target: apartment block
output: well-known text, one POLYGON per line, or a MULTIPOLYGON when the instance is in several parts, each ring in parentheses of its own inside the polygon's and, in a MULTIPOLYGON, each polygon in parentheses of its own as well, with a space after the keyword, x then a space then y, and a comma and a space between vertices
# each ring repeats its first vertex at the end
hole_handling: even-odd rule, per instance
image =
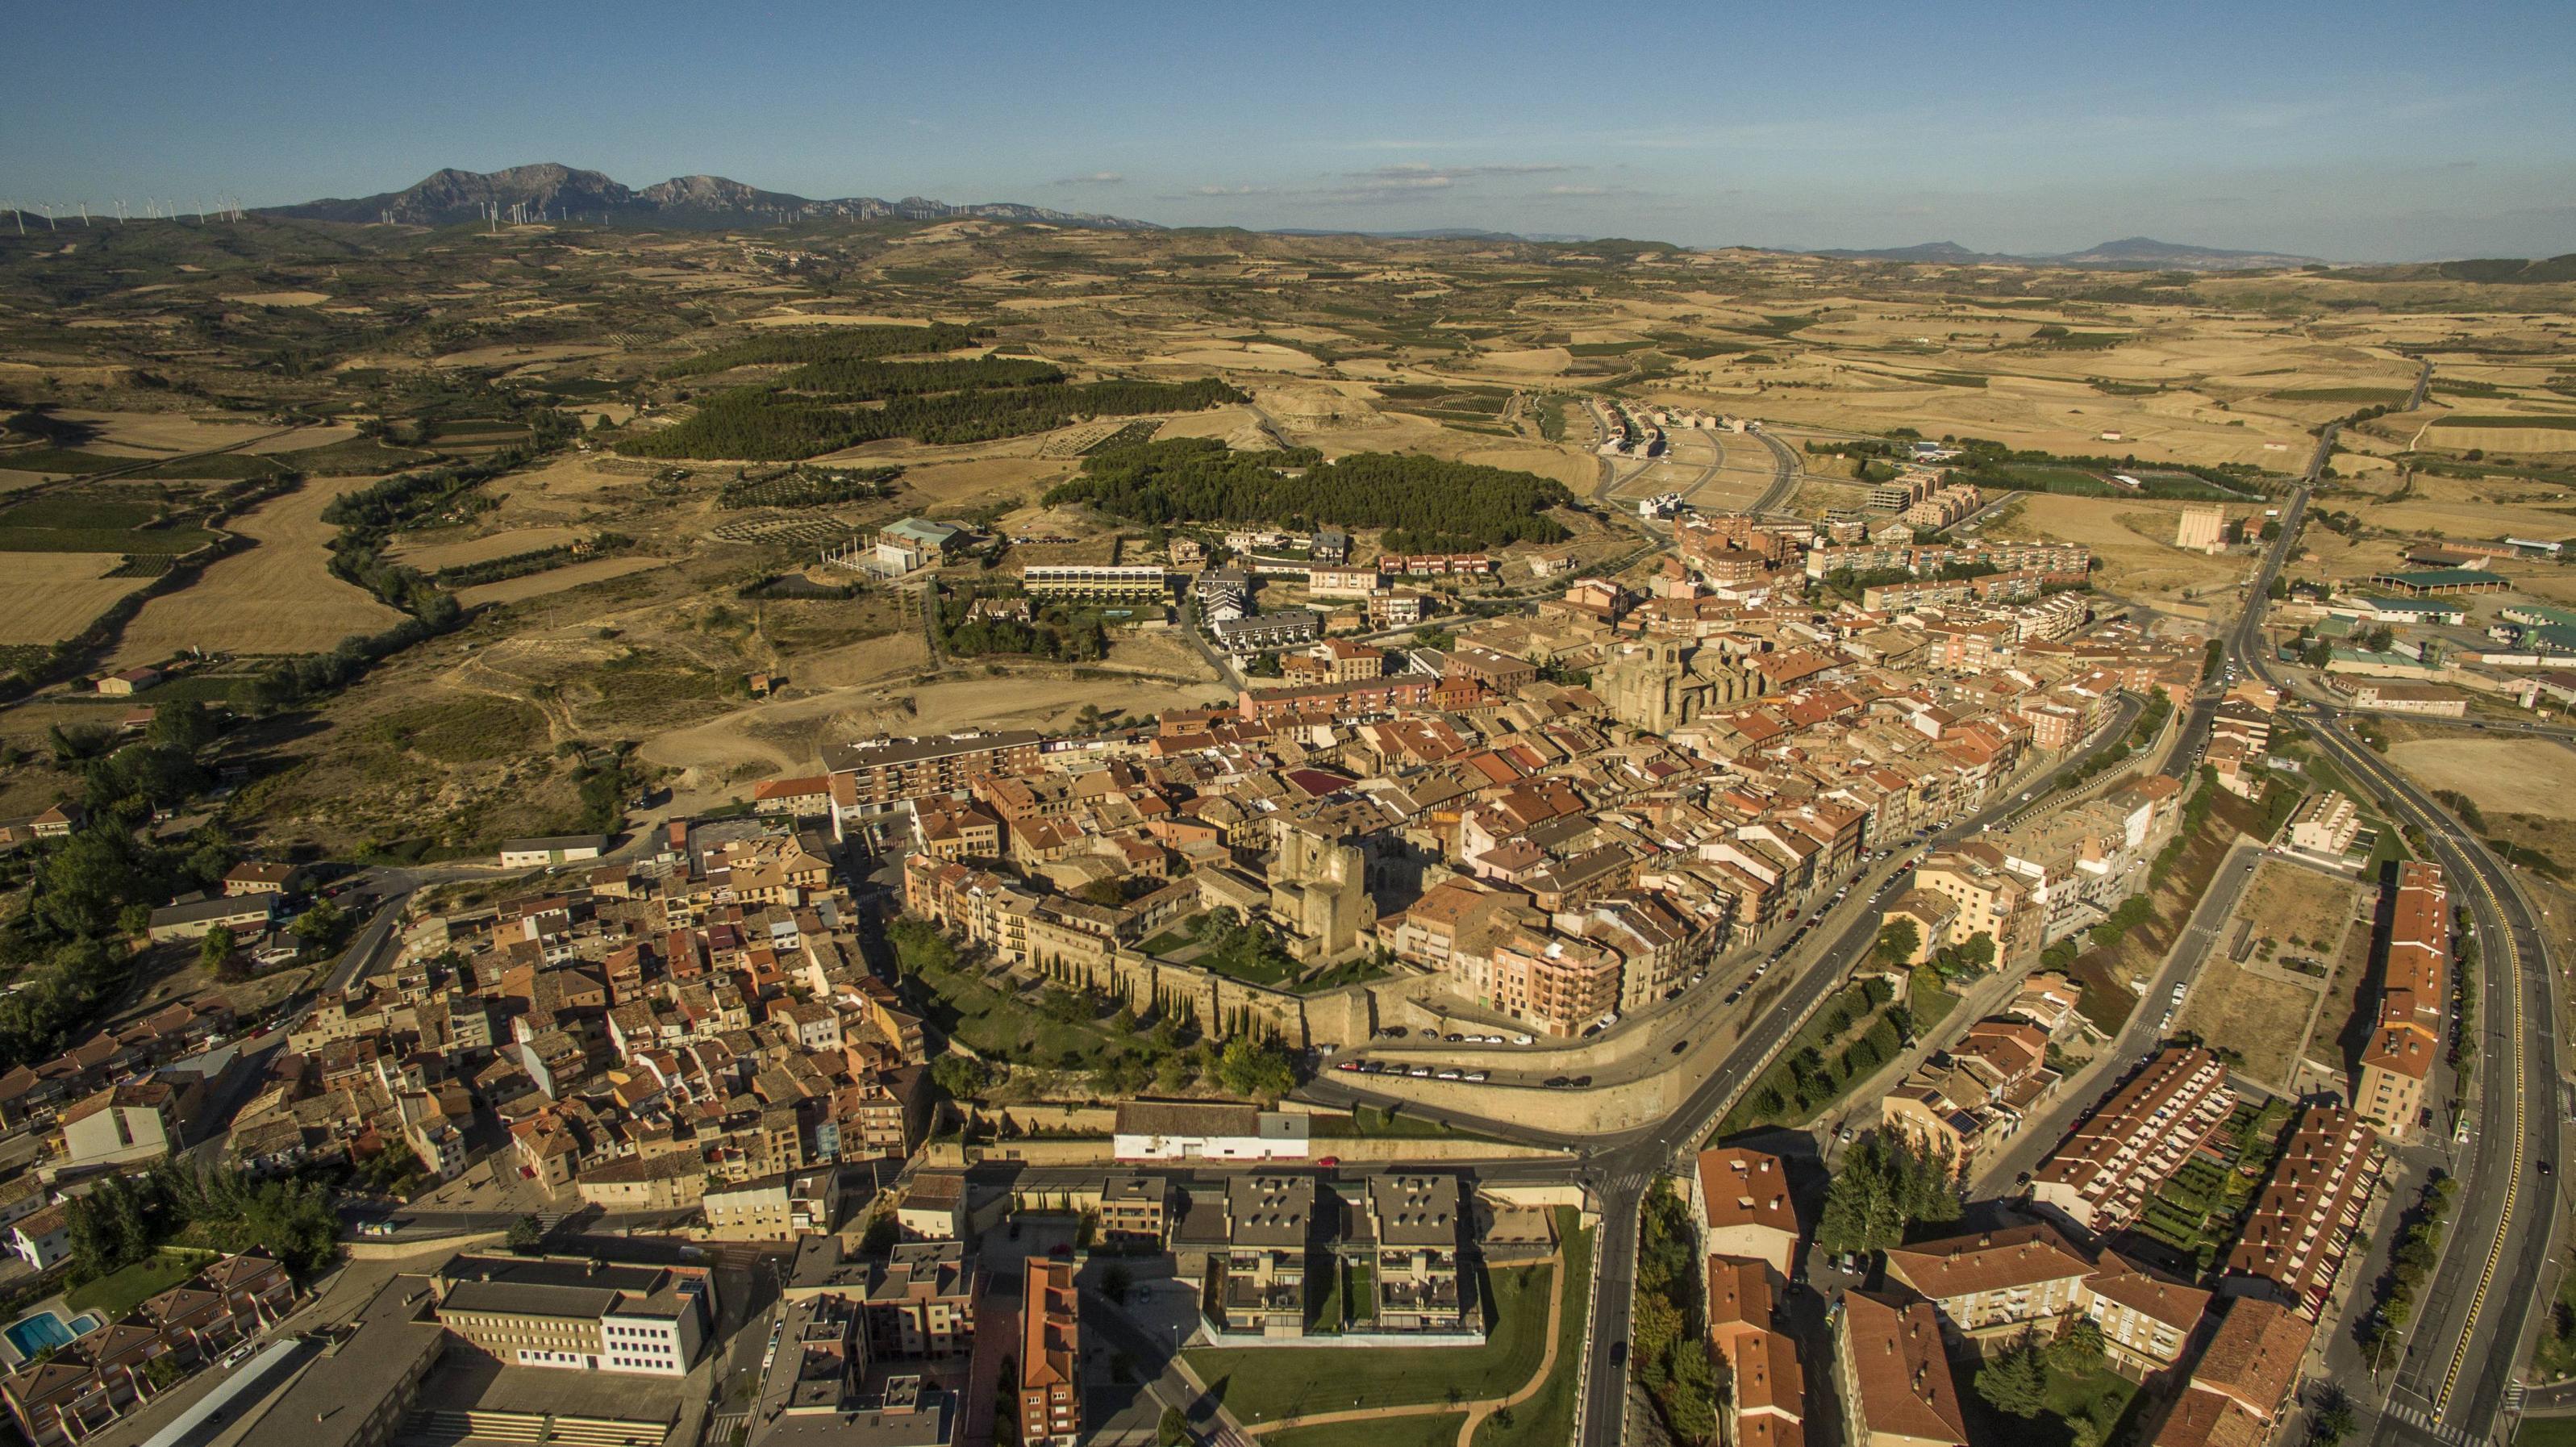
POLYGON ((863 743, 827 743, 822 750, 836 818, 864 817, 888 812, 911 800, 965 792, 978 778, 1033 769, 1039 761, 1042 736, 1034 731, 960 732, 931 738, 889 738, 863 743))
POLYGON ((2244 1229, 2226 1260, 2230 1288, 2256 1282, 2269 1295, 2313 1321, 2318 1318, 2350 1250, 2383 1169, 2378 1132, 2349 1109, 2313 1105, 2303 1111, 2255 1202, 2244 1229))
POLYGON ((2379 984, 2379 1007, 2372 1035, 2362 1054, 2355 1090, 2356 1109, 2395 1141, 2409 1140, 2424 1122, 2433 1068, 2442 1055, 2451 958, 2451 911, 2442 870, 2432 863, 2402 862, 2388 906, 2389 920, 2379 984))
POLYGON ((1079 1312, 1073 1261, 1032 1256, 1025 1263, 1018 1389, 1019 1439, 1024 1447, 1074 1447, 1084 1434, 1081 1394, 1079 1312))
POLYGON ((1836 1379, 1842 1396, 1844 1441, 1855 1447, 1965 1447, 1969 1440, 1936 1311, 1930 1302, 1903 1290, 1875 1292, 1855 1289, 1845 1293, 1835 1318, 1836 1379))
POLYGON ((2149 1195, 2217 1134, 2234 1109, 2238 1098, 2227 1085, 2225 1069, 2214 1052, 2195 1047, 2170 1047, 2159 1052, 2079 1121, 2033 1174, 2032 1199, 2084 1230, 2104 1234, 2135 1219, 2149 1195))

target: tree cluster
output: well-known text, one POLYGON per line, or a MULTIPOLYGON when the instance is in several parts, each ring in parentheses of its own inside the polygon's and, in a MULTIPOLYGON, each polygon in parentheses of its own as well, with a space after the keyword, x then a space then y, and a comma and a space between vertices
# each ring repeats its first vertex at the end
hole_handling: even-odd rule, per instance
POLYGON ((316 1182, 284 1179, 261 1181, 230 1167, 191 1167, 165 1157, 140 1174, 105 1176, 90 1192, 69 1201, 67 1225, 76 1274, 95 1279, 146 1258, 160 1244, 186 1229, 195 1242, 223 1252, 264 1248, 295 1274, 307 1275, 335 1254, 338 1225, 328 1189, 316 1182))
POLYGON ((659 374, 668 379, 722 372, 738 366, 770 364, 816 364, 952 351, 975 344, 981 333, 965 327, 942 323, 926 327, 878 326, 767 332, 669 364, 659 374))
POLYGON ((1688 1444, 1713 1441, 1717 1425, 1718 1388, 1706 1341, 1705 1264, 1692 1229, 1689 1206, 1673 1189, 1667 1177, 1659 1177, 1643 1205, 1632 1324, 1631 1367, 1675 1439, 1688 1444))
POLYGON ((880 401, 898 397, 945 392, 1028 386, 1066 381, 1064 373, 1052 364, 1033 359, 981 358, 902 363, 849 359, 813 363, 796 368, 780 380, 783 386, 798 393, 839 402, 880 401))
POLYGON ((1877 1251, 1902 1244, 1909 1227, 1918 1222, 1947 1222, 1959 1219, 1962 1208, 1952 1161, 1919 1151, 1913 1142, 1899 1133, 1881 1130, 1862 1135, 1847 1151, 1830 1184, 1816 1230, 1816 1245, 1830 1253, 1877 1251))
POLYGON ((1044 501, 1089 503, 1106 513, 1150 524, 1182 522, 1273 523, 1300 529, 1323 525, 1396 530, 1409 550, 1445 550, 1562 541, 1569 532, 1544 511, 1574 501, 1563 484, 1532 474, 1415 455, 1360 453, 1329 462, 1313 449, 1236 453, 1216 439, 1174 439, 1098 453, 1085 461, 1081 474, 1049 491, 1044 501))

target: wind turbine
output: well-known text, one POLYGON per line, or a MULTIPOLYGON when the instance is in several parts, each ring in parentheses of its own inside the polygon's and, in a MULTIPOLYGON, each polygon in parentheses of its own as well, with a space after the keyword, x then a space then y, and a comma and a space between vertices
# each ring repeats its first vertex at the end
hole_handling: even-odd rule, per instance
POLYGON ((85 229, 91 224, 86 208, 85 200, 77 203, 78 213, 85 229))
POLYGON ((16 222, 17 228, 17 234, 22 238, 25 234, 25 229, 23 215, 23 210, 12 205, 0 208, 6 209, 16 222))
POLYGON ((47 203, 44 208, 50 231, 58 231, 59 227, 55 217, 53 204, 47 203))

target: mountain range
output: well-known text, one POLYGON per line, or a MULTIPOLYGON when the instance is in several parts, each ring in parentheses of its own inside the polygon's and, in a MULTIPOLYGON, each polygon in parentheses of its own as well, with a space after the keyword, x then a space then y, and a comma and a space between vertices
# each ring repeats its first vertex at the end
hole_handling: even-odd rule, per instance
POLYGON ((1994 264, 2135 270, 2223 271, 2278 268, 2322 264, 2319 258, 2265 252, 2228 250, 2161 241, 2145 237, 2129 237, 2103 243, 2079 252, 2033 255, 1977 252, 1949 240, 1898 248, 1867 250, 1820 250, 1808 253, 1829 258, 1955 265, 1994 264))
POLYGON ((906 220, 982 219, 1116 230, 1159 230, 1153 223, 1111 216, 1065 212, 1016 203, 954 204, 912 196, 894 202, 868 196, 820 200, 757 188, 723 177, 691 174, 634 190, 599 172, 540 162, 484 173, 445 168, 405 189, 357 198, 331 198, 263 209, 263 214, 339 222, 377 222, 436 227, 483 220, 496 207, 506 220, 512 208, 524 208, 527 219, 555 218, 710 229, 817 219, 906 220))

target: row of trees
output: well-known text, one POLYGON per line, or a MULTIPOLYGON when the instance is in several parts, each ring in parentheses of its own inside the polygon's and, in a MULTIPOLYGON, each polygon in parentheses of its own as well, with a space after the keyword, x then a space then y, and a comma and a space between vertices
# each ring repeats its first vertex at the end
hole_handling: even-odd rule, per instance
POLYGON ((2415 1204, 2404 1215, 2388 1272, 2378 1280, 2375 1309, 2358 1330, 2363 1347, 2375 1350, 2385 1339, 2400 1334, 2411 1320, 2421 1290, 2434 1269, 2457 1191, 2457 1179, 2437 1171, 2424 1187, 2415 1204))
POLYGON ((630 455, 669 458, 738 458, 757 461, 796 460, 874 440, 905 437, 933 445, 954 445, 1051 430, 1085 418, 1195 411, 1249 399, 1222 380, 1203 379, 1180 383, 1116 380, 1081 383, 1056 382, 895 398, 880 406, 836 406, 765 388, 740 388, 711 395, 686 421, 621 441, 620 450, 630 455))
POLYGON ((1715 1438, 1719 1390, 1706 1339, 1706 1268, 1693 1231, 1689 1205, 1673 1190, 1669 1177, 1659 1177, 1643 1205, 1632 1322, 1631 1367, 1676 1441, 1701 1444, 1715 1438))
POLYGON ((1327 463, 1315 449, 1235 453, 1216 439, 1174 439, 1104 452, 1086 459, 1081 474, 1046 493, 1047 503, 1088 503, 1105 512, 1151 524, 1182 522, 1276 523, 1298 529, 1324 524, 1399 530, 1415 550, 1442 550, 1561 541, 1570 534, 1545 511, 1574 501, 1564 485, 1538 475, 1416 455, 1359 453, 1327 463))

